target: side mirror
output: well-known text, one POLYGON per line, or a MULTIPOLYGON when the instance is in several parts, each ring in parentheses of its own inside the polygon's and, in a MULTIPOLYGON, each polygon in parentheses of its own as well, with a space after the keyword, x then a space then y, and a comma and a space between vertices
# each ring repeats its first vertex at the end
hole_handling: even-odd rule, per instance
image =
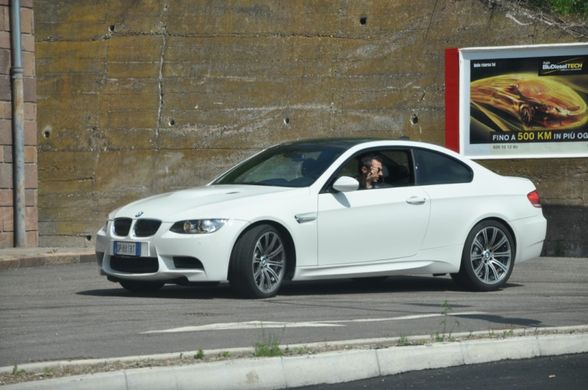
POLYGON ((340 176, 334 183, 332 187, 334 189, 339 192, 349 192, 358 190, 359 186, 359 181, 354 178, 347 176, 340 176))

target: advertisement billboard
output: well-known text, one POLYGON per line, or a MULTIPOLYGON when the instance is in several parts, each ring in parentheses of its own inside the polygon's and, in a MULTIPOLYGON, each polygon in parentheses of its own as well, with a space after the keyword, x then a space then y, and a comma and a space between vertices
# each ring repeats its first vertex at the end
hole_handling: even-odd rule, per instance
MULTIPOLYGON (((453 88, 447 85, 447 93, 459 94, 447 108, 450 112, 453 106, 457 116, 453 122, 446 121, 446 132, 457 132, 457 143, 453 134, 454 146, 458 146, 459 152, 472 158, 534 158, 557 157, 588 157, 588 44, 567 44, 514 47, 457 49, 457 66, 458 76, 453 88)), ((451 72, 446 72, 446 79, 451 77, 451 72)), ((451 95, 445 99, 451 103, 451 95)), ((448 133, 448 141, 453 136, 448 133)))

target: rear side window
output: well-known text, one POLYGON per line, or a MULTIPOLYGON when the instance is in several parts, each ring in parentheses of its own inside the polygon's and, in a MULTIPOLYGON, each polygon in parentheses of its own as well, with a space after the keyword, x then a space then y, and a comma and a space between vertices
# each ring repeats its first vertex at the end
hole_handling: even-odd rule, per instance
POLYGON ((417 185, 429 185, 440 184, 463 183, 471 182, 473 178, 473 172, 469 167, 456 159, 438 152, 422 149, 415 149, 414 151, 416 170, 416 177, 417 185))

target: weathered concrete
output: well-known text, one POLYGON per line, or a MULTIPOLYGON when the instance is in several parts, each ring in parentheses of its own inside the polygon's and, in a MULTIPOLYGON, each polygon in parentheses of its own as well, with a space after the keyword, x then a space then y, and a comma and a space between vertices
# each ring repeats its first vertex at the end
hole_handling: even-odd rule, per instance
MULTIPOLYGON (((258 0, 230 2, 161 0, 95 2, 88 0, 74 1, 36 0, 35 19, 38 81, 39 193, 40 244, 50 246, 92 246, 92 236, 110 210, 130 200, 158 192, 205 183, 228 166, 259 149, 284 140, 321 136, 375 136, 396 137, 401 135, 438 144, 444 144, 444 48, 461 47, 585 41, 586 36, 564 30, 491 1, 469 0, 388 0, 319 2, 258 0)), ((586 159, 483 162, 505 174, 527 176, 536 182, 547 205, 585 207, 588 193, 588 164, 586 159)), ((585 255, 588 251, 586 242, 569 244, 585 255)), ((586 227, 586 221, 577 219, 573 223, 586 227)))
POLYGON ((558 256, 558 254, 565 253, 569 256, 582 257, 588 247, 588 238, 586 234, 586 221, 588 221, 588 207, 576 206, 564 206, 550 205, 544 207, 544 214, 549 222, 547 235, 550 239, 545 243, 543 252, 545 256, 558 256))

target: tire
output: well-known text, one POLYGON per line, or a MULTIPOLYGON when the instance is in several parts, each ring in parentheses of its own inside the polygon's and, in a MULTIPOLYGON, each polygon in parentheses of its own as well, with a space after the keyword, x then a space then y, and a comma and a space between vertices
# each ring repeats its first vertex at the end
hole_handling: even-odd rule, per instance
POLYGON ((287 244, 282 235, 277 229, 265 224, 256 226, 245 232, 237 241, 231 255, 231 261, 230 283, 233 289, 241 296, 247 298, 268 298, 276 295, 284 280, 288 258, 287 244))
POLYGON ((533 122, 535 113, 534 108, 530 106, 525 104, 521 106, 519 111, 520 117, 525 126, 530 126, 533 122))
POLYGON ((148 282, 144 281, 124 280, 120 280, 119 282, 121 286, 127 290, 134 292, 151 292, 160 290, 164 285, 166 283, 160 282, 148 282))
POLYGON ((505 225, 497 221, 487 220, 479 223, 471 230, 466 240, 462 255, 461 265, 459 273, 450 275, 459 286, 476 291, 490 291, 499 289, 506 284, 513 270, 516 251, 512 235, 505 225))

